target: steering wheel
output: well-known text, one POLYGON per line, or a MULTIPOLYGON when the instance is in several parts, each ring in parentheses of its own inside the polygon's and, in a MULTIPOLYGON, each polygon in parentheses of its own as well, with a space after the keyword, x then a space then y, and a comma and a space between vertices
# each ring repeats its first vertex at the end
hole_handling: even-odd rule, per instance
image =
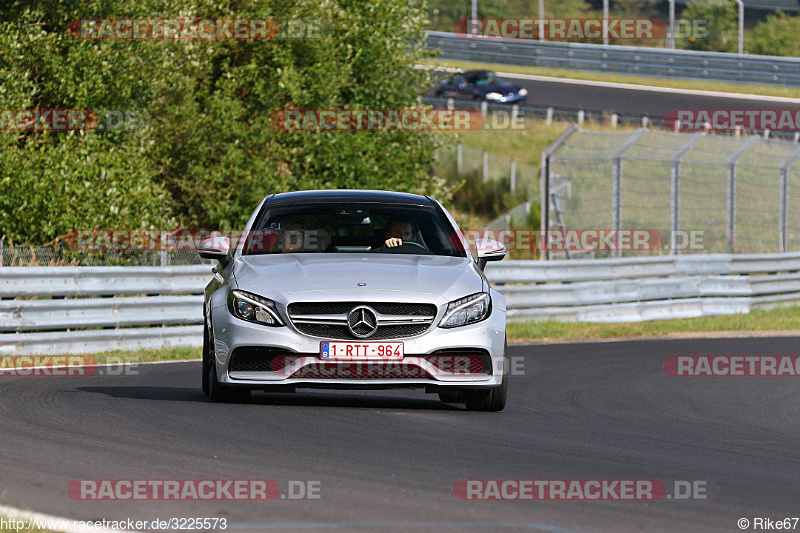
POLYGON ((401 245, 400 246, 408 245, 412 245, 423 249, 428 250, 426 247, 421 244, 414 241, 403 241, 401 245))

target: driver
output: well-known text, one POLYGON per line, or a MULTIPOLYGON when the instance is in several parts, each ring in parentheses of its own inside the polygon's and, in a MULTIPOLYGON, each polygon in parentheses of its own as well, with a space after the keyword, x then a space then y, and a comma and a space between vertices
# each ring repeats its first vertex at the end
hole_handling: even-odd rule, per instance
POLYGON ((282 249, 283 253, 301 252, 305 251, 305 228, 301 221, 297 219, 293 219, 285 223, 283 238, 282 249))
POLYGON ((414 234, 412 225, 410 221, 406 219, 394 219, 386 232, 385 247, 393 247, 402 245, 404 241, 412 241, 414 238, 414 234))

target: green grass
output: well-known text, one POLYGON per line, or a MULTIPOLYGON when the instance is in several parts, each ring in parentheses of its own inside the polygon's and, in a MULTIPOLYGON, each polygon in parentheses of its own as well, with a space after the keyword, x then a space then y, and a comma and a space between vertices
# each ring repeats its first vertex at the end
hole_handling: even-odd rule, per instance
POLYGON ((178 347, 180 348, 170 348, 151 350, 142 350, 128 351, 124 350, 116 351, 112 351, 90 354, 98 364, 117 363, 115 364, 126 363, 160 361, 172 361, 192 359, 201 359, 201 348, 178 347))
MULTIPOLYGON (((565 69, 510 65, 493 63, 474 62, 436 58, 427 60, 422 63, 433 66, 460 68, 465 70, 474 69, 485 69, 503 72, 585 80, 622 83, 680 89, 700 90, 795 98, 800 98, 800 89, 797 88, 700 80, 689 80, 658 78, 634 75, 588 72, 565 69)), ((530 103, 536 104, 536 95, 531 95, 529 99, 530 103)))
POLYGON ((672 334, 692 335, 717 332, 780 331, 800 331, 800 305, 767 310, 754 311, 748 314, 665 320, 615 324, 587 323, 580 322, 570 323, 549 321, 539 322, 512 322, 508 324, 507 331, 509 339, 519 342, 526 341, 600 340, 668 336, 672 334))

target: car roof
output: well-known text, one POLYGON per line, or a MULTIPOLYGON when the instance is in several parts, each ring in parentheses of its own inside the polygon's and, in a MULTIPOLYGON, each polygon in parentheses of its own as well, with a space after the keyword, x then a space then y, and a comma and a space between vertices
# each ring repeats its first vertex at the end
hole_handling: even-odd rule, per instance
POLYGON ((286 205, 300 203, 328 203, 351 202, 386 203, 413 205, 433 205, 432 200, 425 196, 410 193, 376 190, 336 189, 338 190, 311 190, 280 193, 274 195, 270 201, 270 205, 286 205))

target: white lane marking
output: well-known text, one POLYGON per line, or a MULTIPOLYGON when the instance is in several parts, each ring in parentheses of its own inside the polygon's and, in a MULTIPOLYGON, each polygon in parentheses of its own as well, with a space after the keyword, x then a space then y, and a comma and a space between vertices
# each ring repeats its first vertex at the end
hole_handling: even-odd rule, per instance
MULTIPOLYGON (((497 72, 500 76, 513 79, 518 79, 577 85, 582 85, 640 91, 716 97, 724 98, 800 104, 800 98, 796 98, 760 95, 689 89, 682 89, 614 82, 596 81, 523 74, 501 72, 497 72)), ((463 69, 448 67, 434 67, 433 70, 445 72, 462 72, 463 69)), ((416 68, 431 68, 419 64, 416 68)))
POLYGON ((54 516, 0 505, 0 515, 7 519, 12 519, 26 522, 26 526, 33 522, 39 522, 40 527, 47 527, 49 531, 64 533, 120 533, 126 530, 108 529, 89 527, 80 527, 75 523, 82 521, 68 518, 54 516), (73 526, 67 526, 70 522, 73 526))

